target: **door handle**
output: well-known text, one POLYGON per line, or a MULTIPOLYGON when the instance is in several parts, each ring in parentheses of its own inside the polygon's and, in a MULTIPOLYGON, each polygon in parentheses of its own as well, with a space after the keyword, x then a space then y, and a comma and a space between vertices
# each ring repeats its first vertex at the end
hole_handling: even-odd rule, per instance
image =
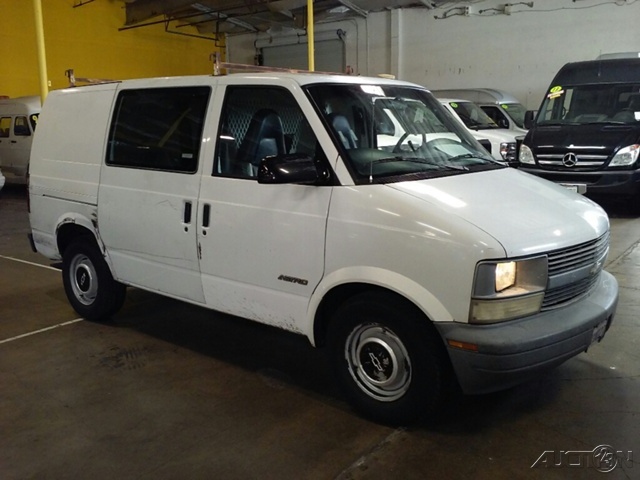
POLYGON ((184 213, 183 220, 185 224, 190 224, 191 222, 192 206, 192 202, 190 201, 186 201, 184 207, 184 213))
POLYGON ((203 228, 208 228, 210 224, 210 206, 209 204, 205 204, 203 208, 203 217, 202 224, 203 228))
POLYGON ((14 144, 18 142, 14 140, 12 140, 11 139, 10 143, 14 144))

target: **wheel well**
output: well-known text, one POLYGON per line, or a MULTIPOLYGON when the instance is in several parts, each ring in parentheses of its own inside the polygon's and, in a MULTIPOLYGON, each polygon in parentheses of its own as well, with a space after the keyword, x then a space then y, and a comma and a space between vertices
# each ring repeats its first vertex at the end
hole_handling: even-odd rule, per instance
MULTIPOLYGON (((400 301, 420 312, 420 314, 424 315, 422 311, 414 304, 409 300, 396 292, 379 286, 363 283, 353 283, 338 286, 332 289, 322 300, 316 313, 314 325, 314 338, 316 347, 323 347, 326 343, 327 333, 330 321, 334 313, 345 301, 359 294, 370 291, 390 294, 396 297, 400 301)), ((425 315, 425 320, 429 320, 425 315)))
POLYGON ((80 237, 83 237, 91 241, 95 242, 95 238, 92 232, 85 227, 72 223, 62 225, 58 230, 57 235, 58 250, 62 256, 67 247, 75 240, 80 237))

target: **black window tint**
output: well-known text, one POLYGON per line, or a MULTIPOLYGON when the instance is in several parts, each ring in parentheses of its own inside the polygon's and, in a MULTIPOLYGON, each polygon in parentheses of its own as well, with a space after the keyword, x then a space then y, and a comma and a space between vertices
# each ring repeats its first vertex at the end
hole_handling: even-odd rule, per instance
POLYGON ((117 166, 191 173, 197 170, 199 153, 205 114, 210 93, 210 87, 183 87, 131 90, 123 90, 118 96, 110 133, 107 154, 107 164, 117 166))
POLYGON ((291 93, 285 89, 276 87, 228 87, 220 123, 213 175, 246 178, 253 178, 257 176, 257 170, 261 159, 267 156, 300 153, 307 154, 315 158, 318 147, 314 133, 291 93))

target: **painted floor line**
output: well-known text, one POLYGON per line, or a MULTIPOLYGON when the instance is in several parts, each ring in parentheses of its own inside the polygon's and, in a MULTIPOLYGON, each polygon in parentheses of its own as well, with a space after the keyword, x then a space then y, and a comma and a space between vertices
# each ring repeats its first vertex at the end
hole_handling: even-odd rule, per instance
POLYGON ((31 332, 12 337, 4 340, 0 340, 0 344, 6 343, 26 337, 37 334, 42 333, 54 329, 64 326, 70 325, 84 320, 82 317, 77 319, 65 322, 59 324, 44 328, 31 332))
POLYGON ((23 260, 17 258, 0 255, 0 258, 30 265, 48 269, 56 271, 61 271, 57 268, 56 268, 49 266, 23 260))

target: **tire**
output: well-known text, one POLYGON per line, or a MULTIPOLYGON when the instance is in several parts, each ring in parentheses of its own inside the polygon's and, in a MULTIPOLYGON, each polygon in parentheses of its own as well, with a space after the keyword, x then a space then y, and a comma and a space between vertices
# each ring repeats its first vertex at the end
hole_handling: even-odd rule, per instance
POLYGON ((68 299, 75 311, 85 319, 93 321, 104 321, 110 319, 123 305, 126 294, 126 286, 114 280, 109 268, 96 244, 90 239, 83 239, 72 242, 63 253, 63 262, 62 269, 64 289, 68 299))
POLYGON ((386 424, 405 425, 422 420, 430 420, 436 417, 452 394, 456 383, 448 356, 441 338, 425 316, 411 305, 392 294, 368 292, 350 299, 337 310, 329 326, 328 339, 329 353, 335 376, 346 397, 355 409, 367 417, 386 424))

